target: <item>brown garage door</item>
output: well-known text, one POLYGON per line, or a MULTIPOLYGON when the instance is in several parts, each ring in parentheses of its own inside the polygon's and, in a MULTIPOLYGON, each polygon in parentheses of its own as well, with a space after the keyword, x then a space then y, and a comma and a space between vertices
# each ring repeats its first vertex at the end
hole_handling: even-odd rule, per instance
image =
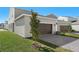
POLYGON ((70 31, 69 26, 60 26, 60 31, 62 32, 66 32, 70 31))
POLYGON ((39 26, 39 30, 40 34, 51 34, 52 32, 52 24, 40 24, 39 26))

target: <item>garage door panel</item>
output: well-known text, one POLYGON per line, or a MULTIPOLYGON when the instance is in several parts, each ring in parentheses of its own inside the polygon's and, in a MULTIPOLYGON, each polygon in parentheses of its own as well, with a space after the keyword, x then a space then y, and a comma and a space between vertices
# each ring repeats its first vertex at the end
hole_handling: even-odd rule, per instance
POLYGON ((40 34, 51 34, 52 32, 52 24, 40 24, 39 26, 39 30, 40 34))

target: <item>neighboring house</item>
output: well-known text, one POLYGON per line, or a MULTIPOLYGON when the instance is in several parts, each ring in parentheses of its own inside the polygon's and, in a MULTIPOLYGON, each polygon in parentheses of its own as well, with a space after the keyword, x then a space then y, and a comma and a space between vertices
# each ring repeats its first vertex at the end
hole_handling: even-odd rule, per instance
POLYGON ((0 29, 3 29, 4 27, 4 23, 0 23, 0 29))
POLYGON ((8 21, 5 21, 4 25, 4 29, 8 29, 8 21))
POLYGON ((76 31, 79 31, 79 20, 77 21, 72 23, 72 29, 76 31))
POLYGON ((58 20, 68 21, 72 22, 77 20, 79 19, 75 17, 65 16, 60 16, 59 15, 58 20))
MULTIPOLYGON (((23 37, 31 37, 33 35, 30 33, 31 27, 30 27, 30 22, 31 20, 30 20, 30 17, 31 17, 31 11, 23 10, 22 9, 17 9, 17 8, 10 8, 9 20, 8 20, 8 24, 9 26, 8 26, 8 30, 13 31, 19 35, 23 37)), ((39 21, 40 21, 40 25, 38 30, 40 32, 40 34, 44 35, 43 34, 55 34, 57 31, 63 31, 63 29, 66 30, 68 25, 69 26, 70 25, 70 22, 66 21, 57 20, 57 17, 54 15, 55 16, 49 17, 49 16, 42 16, 42 15, 38 15, 37 17, 38 17, 39 21), (63 28, 64 27, 64 28, 63 28), (66 28, 65 28, 66 27, 66 28)))

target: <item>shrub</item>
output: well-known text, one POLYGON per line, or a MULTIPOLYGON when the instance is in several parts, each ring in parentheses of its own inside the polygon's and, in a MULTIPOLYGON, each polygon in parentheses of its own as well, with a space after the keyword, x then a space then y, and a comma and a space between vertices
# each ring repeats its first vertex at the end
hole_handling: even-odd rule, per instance
POLYGON ((72 32, 74 32, 76 31, 72 29, 72 32))

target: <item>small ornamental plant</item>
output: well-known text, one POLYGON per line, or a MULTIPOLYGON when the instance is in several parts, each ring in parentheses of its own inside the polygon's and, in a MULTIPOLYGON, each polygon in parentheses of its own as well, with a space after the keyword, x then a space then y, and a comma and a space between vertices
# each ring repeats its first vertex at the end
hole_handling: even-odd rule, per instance
POLYGON ((41 45, 37 43, 33 43, 32 46, 34 48, 40 50, 41 46, 41 45))

